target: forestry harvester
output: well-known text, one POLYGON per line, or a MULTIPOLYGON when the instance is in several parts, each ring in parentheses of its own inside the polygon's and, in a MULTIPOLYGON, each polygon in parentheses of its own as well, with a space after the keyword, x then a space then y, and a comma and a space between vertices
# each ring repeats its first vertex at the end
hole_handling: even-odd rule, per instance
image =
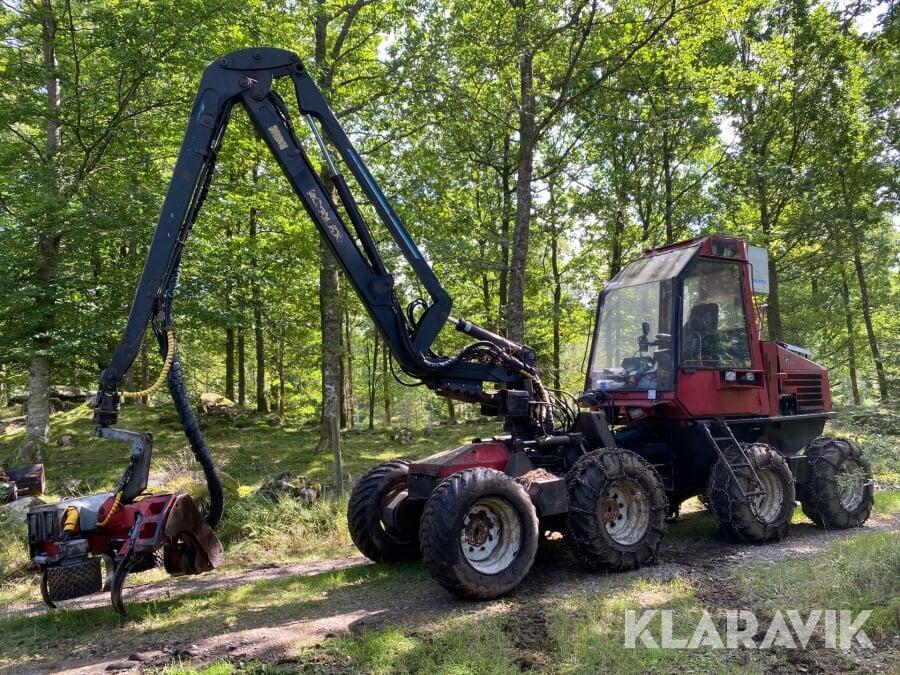
POLYGON ((97 436, 129 444, 130 461, 114 491, 35 508, 28 515, 30 551, 47 605, 109 588, 115 610, 125 614, 121 593, 127 574, 162 564, 171 574, 194 574, 217 567, 223 550, 214 532, 223 512, 223 489, 189 402, 175 341, 173 307, 183 250, 206 195, 232 107, 242 105, 358 294, 401 371, 443 397, 479 404, 483 413, 503 420, 503 433, 416 461, 391 461, 375 467, 357 482, 349 499, 348 520, 353 542, 371 560, 388 562, 421 557, 436 581, 458 596, 480 599, 495 598, 515 588, 530 570, 543 532, 562 531, 579 559, 593 570, 627 570, 655 561, 666 524, 684 500, 699 494, 707 502, 723 534, 756 544, 785 536, 798 497, 804 511, 820 528, 848 528, 864 523, 874 502, 869 463, 849 441, 820 437, 831 408, 827 372, 798 347, 762 340, 753 302, 754 284, 765 282, 765 263, 752 265, 751 249, 736 237, 707 236, 650 251, 617 274, 600 295, 584 392, 577 399, 547 388, 537 374, 535 350, 450 314, 452 302, 296 54, 272 47, 234 51, 205 70, 122 339, 102 376, 93 413, 97 436), (204 515, 188 494, 147 494, 152 435, 116 429, 121 397, 149 392, 122 392, 123 376, 136 357, 148 323, 157 338, 165 365, 153 389, 167 383, 187 437, 209 483, 210 505, 204 515), (402 308, 393 279, 341 169, 348 170, 426 294, 402 308), (281 78, 292 84, 300 113, 321 156, 324 178, 314 168, 273 83, 281 78), (473 340, 455 356, 439 356, 432 344, 447 323, 473 340))

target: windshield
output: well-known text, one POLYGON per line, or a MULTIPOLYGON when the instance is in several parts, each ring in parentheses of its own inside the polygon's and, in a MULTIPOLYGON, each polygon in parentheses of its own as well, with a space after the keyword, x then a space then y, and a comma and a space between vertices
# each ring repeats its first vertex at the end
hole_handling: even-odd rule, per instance
POLYGON ((606 287, 608 289, 626 286, 633 286, 653 281, 660 281, 674 278, 682 271, 698 249, 699 245, 688 247, 641 258, 633 262, 620 271, 606 287))
POLYGON ((696 254, 699 244, 640 258, 627 266, 604 288, 600 313, 597 323, 589 376, 589 387, 595 389, 663 391, 672 390, 674 386, 674 360, 672 340, 674 329, 672 318, 674 280, 696 254))
POLYGON ((671 328, 672 279, 664 279, 605 291, 595 337, 591 362, 590 385, 595 389, 653 390, 672 390, 673 368, 671 328))

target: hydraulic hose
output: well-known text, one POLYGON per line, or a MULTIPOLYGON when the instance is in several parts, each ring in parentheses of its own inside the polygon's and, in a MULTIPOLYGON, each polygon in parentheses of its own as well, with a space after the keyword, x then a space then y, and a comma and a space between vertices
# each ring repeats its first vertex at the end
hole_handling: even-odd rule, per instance
POLYGON ((205 478, 210 499, 210 504, 204 519, 213 530, 220 523, 224 510, 224 493, 221 480, 217 472, 199 426, 199 422, 194 411, 184 382, 183 371, 176 347, 174 355, 168 354, 169 342, 168 336, 172 334, 173 302, 180 274, 181 254, 180 249, 174 258, 165 289, 162 316, 162 325, 154 324, 153 329, 159 343, 160 352, 167 362, 171 359, 171 364, 166 381, 184 432, 188 440, 195 458, 202 468, 205 478))
POLYGON ((202 466, 210 498, 210 504, 205 518, 210 527, 215 528, 221 520, 224 509, 224 496, 222 482, 217 473, 205 441, 199 427, 199 423, 190 402, 187 390, 184 383, 182 367, 177 353, 174 358, 168 375, 167 384, 184 431, 196 460, 202 466))

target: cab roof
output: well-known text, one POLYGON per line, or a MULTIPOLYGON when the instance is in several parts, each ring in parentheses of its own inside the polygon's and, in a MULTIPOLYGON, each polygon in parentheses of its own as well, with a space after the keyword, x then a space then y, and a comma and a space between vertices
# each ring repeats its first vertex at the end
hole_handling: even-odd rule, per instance
POLYGON ((737 237, 726 235, 703 235, 694 238, 652 249, 646 250, 643 255, 647 257, 658 255, 680 249, 698 247, 697 253, 702 256, 735 259, 743 261, 748 261, 747 244, 743 240, 737 237))

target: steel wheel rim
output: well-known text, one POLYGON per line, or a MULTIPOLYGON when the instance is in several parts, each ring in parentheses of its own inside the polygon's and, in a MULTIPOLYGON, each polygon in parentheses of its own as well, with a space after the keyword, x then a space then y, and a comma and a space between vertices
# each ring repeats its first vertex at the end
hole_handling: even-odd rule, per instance
POLYGON ((650 513, 649 500, 643 488, 635 480, 623 479, 612 482, 607 488, 600 500, 599 506, 600 516, 609 537, 618 544, 625 546, 634 545, 643 538, 650 524, 650 513))
POLYGON ((498 574, 507 569, 514 561, 522 545, 523 533, 518 513, 511 503, 502 498, 493 496, 480 498, 470 506, 464 517, 460 533, 460 545, 464 558, 473 569, 484 574, 498 574))
POLYGON ((784 488, 778 475, 773 470, 765 469, 757 471, 764 494, 754 497, 752 501, 756 515, 763 521, 767 523, 773 523, 781 512, 784 500, 784 488))
POLYGON ((843 508, 850 512, 856 511, 861 505, 864 499, 864 488, 866 481, 865 471, 861 465, 853 459, 848 458, 842 462, 837 476, 840 502, 843 508))

